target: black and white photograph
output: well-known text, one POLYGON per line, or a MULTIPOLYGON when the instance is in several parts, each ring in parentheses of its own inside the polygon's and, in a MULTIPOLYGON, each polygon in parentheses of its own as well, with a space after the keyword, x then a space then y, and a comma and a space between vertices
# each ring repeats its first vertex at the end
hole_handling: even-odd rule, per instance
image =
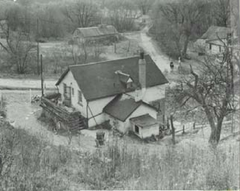
POLYGON ((0 191, 66 191, 99 190, 221 190, 227 191, 240 190, 240 14, 239 10, 240 0, 0 0, 0 191))

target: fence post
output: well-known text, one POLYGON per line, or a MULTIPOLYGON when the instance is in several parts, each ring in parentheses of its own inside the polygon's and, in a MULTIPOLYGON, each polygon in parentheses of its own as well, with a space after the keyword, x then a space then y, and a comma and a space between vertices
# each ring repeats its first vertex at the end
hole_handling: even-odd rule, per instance
POLYGON ((173 123, 173 116, 171 113, 170 117, 170 121, 172 130, 172 139, 174 145, 175 143, 175 129, 173 123))
POLYGON ((183 125, 183 130, 182 134, 185 134, 185 125, 183 125))
POLYGON ((30 88, 29 92, 30 104, 32 101, 32 90, 30 88))

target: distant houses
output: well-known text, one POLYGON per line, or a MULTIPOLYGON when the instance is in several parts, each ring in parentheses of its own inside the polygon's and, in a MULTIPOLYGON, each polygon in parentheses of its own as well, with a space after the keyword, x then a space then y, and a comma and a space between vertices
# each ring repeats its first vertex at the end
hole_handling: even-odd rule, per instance
POLYGON ((227 39, 232 35, 233 35, 233 31, 231 28, 215 26, 210 26, 207 31, 203 34, 201 38, 197 40, 194 44, 195 49, 197 50, 199 54, 204 54, 205 52, 214 54, 223 52, 224 50, 224 43, 227 43, 227 39))
POLYGON ((80 44, 91 43, 97 43, 95 42, 102 43, 109 43, 114 42, 118 40, 119 34, 115 27, 111 25, 100 25, 96 27, 78 28, 76 29, 73 34, 72 41, 73 41, 72 43, 80 44))

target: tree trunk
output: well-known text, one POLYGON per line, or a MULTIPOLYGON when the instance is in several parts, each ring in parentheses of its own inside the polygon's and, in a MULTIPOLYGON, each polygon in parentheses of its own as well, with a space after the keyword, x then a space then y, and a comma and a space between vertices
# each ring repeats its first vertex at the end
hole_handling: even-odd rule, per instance
POLYGON ((204 110, 208 120, 211 128, 211 132, 209 140, 209 142, 212 146, 216 147, 220 139, 221 130, 222 126, 223 117, 219 118, 218 118, 217 122, 217 126, 214 121, 214 116, 210 110, 207 106, 204 106, 204 110))
POLYGON ((182 53, 182 57, 185 58, 186 58, 187 54, 187 50, 189 42, 189 36, 186 36, 186 40, 185 40, 183 49, 182 53))
POLYGON ((209 142, 211 145, 216 147, 220 140, 221 133, 222 127, 223 117, 222 117, 218 119, 217 126, 213 129, 211 129, 211 134, 209 140, 209 142))
POLYGON ((170 115, 170 120, 172 131, 172 139, 174 145, 175 143, 175 129, 173 123, 173 115, 170 115))

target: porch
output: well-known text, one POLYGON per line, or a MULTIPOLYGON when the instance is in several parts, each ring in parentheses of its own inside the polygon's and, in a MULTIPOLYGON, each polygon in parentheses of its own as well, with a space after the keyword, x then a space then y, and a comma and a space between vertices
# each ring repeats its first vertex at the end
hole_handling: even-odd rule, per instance
POLYGON ((56 127, 56 130, 62 130, 69 131, 73 133, 77 133, 81 130, 87 128, 87 119, 82 116, 81 112, 77 111, 72 108, 67 108, 66 106, 58 104, 58 100, 60 96, 60 94, 56 94, 54 95, 46 96, 41 98, 41 101, 40 106, 42 107, 43 111, 42 111, 44 115, 48 118, 52 119, 56 127))

